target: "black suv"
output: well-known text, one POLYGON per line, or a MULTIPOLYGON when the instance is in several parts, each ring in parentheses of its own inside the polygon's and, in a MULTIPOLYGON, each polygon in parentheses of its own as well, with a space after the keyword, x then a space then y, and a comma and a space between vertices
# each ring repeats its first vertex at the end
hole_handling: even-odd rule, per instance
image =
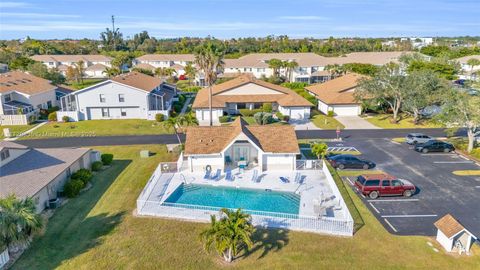
POLYGON ((449 143, 441 141, 436 140, 432 140, 425 143, 419 144, 416 145, 414 149, 418 152, 426 153, 431 152, 443 152, 448 153, 454 151, 455 149, 453 145, 449 143))
POLYGON ((370 161, 361 159, 355 156, 351 155, 343 154, 338 155, 328 156, 327 159, 334 168, 343 169, 349 168, 356 169, 369 169, 373 168, 377 165, 376 164, 370 161))

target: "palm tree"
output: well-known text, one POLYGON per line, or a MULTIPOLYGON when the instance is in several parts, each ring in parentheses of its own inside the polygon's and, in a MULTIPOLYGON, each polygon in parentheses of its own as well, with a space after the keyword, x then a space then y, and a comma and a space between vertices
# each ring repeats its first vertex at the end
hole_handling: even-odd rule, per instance
POLYGON ((120 70, 116 67, 106 67, 104 71, 102 72, 107 75, 108 78, 111 78, 116 76, 120 74, 120 70))
POLYGON ((293 78, 292 77, 294 69, 298 67, 299 66, 297 62, 295 61, 286 61, 284 62, 284 66, 286 69, 286 74, 288 81, 290 81, 291 82, 293 78))
POLYGON ((271 59, 268 61, 269 69, 270 67, 273 71, 273 75, 276 77, 279 77, 280 73, 280 68, 282 68, 284 64, 281 60, 277 59, 273 58, 275 59, 271 59))
POLYGON ((177 126, 179 125, 180 121, 180 119, 179 118, 170 116, 167 120, 163 122, 165 127, 169 130, 173 129, 173 130, 177 137, 177 139, 179 142, 179 144, 183 144, 182 143, 177 131, 177 126))
POLYGON ((223 70, 224 63, 223 60, 225 51, 223 46, 220 46, 215 43, 208 41, 197 48, 195 55, 195 62, 202 71, 204 75, 204 79, 209 89, 209 116, 210 126, 214 125, 213 124, 212 113, 212 86, 215 82, 217 78, 217 74, 223 70))
POLYGON ((201 233, 200 237, 204 244, 204 248, 208 251, 214 248, 227 262, 231 262, 240 251, 246 248, 247 249, 251 248, 253 244, 251 237, 255 230, 255 229, 251 222, 251 216, 245 213, 240 209, 233 211, 224 208, 220 210, 221 217, 218 221, 215 215, 211 215, 211 223, 210 227, 201 233))
POLYGON ((471 68, 470 77, 471 80, 474 73, 473 72, 475 66, 480 66, 480 59, 472 58, 467 61, 467 66, 468 64, 471 68))
POLYGON ((185 67, 185 75, 187 76, 190 86, 192 83, 192 79, 194 79, 196 75, 197 71, 195 67, 190 63, 188 63, 185 67))
POLYGON ((322 158, 322 159, 326 156, 328 148, 328 145, 324 143, 317 143, 312 146, 311 151, 318 159, 322 158))
POLYGON ((343 66, 336 64, 332 64, 334 65, 326 65, 324 69, 330 72, 331 76, 331 79, 334 78, 338 77, 344 74, 345 72, 345 70, 343 66))
POLYGON ((79 81, 83 83, 83 78, 85 74, 85 64, 83 60, 81 60, 74 64, 75 70, 77 77, 77 84, 79 81))
POLYGON ((4 245, 10 248, 17 244, 20 245, 29 243, 31 236, 42 228, 43 224, 41 217, 36 212, 36 207, 33 198, 19 199, 14 195, 10 195, 5 198, 0 199, 0 245, 4 245))
POLYGON ((179 124, 183 126, 189 126, 198 124, 198 122, 196 118, 190 112, 179 117, 179 124))
POLYGON ((154 73, 158 76, 164 81, 168 78, 172 76, 175 72, 176 71, 172 68, 164 67, 160 68, 156 68, 154 73))

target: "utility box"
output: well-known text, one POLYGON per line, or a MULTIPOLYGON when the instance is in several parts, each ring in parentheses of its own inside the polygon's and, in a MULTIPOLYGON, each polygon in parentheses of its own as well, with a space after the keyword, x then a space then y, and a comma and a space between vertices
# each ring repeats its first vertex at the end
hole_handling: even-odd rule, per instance
POLYGON ((143 158, 148 158, 150 155, 150 151, 148 150, 141 150, 140 153, 140 157, 143 158))

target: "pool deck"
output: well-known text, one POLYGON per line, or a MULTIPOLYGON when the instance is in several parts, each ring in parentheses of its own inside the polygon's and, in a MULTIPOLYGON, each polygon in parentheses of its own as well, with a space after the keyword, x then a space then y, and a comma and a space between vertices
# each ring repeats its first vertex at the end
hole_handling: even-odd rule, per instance
POLYGON ((300 203, 299 215, 319 217, 319 216, 337 218, 341 219, 345 217, 344 210, 339 206, 341 198, 336 198, 333 191, 328 182, 324 173, 320 170, 275 171, 270 171, 262 172, 257 169, 257 181, 252 181, 254 174, 255 168, 242 171, 238 169, 232 170, 233 181, 226 180, 224 171, 222 173, 219 180, 208 180, 204 179, 204 173, 193 173, 185 170, 175 173, 163 173, 152 182, 153 187, 150 194, 146 194, 147 201, 160 203, 167 199, 182 183, 240 188, 279 191, 296 193, 301 196, 300 203), (280 177, 287 177, 291 182, 285 183, 280 180, 280 177), (294 181, 296 179, 301 179, 300 183, 294 181))

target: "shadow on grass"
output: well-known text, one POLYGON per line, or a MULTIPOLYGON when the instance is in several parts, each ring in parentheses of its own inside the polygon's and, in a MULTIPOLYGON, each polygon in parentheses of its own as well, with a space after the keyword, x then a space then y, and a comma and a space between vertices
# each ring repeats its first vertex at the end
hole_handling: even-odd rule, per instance
POLYGON ((36 238, 30 247, 13 266, 12 269, 53 269, 58 267, 65 261, 77 256, 102 243, 102 237, 110 233, 118 224, 122 222, 125 212, 124 211, 112 212, 104 212, 93 216, 89 216, 91 211, 110 186, 120 174, 131 162, 131 160, 114 160, 111 167, 96 174, 92 180, 93 186, 91 189, 74 199, 70 199, 66 204, 56 210, 54 214, 48 221, 45 234, 36 238))
POLYGON ((289 231, 284 229, 268 229, 258 228, 255 232, 252 237, 254 244, 253 248, 246 252, 242 257, 248 257, 258 251, 262 251, 258 259, 263 258, 271 252, 276 252, 280 250, 289 243, 288 235, 289 231))

